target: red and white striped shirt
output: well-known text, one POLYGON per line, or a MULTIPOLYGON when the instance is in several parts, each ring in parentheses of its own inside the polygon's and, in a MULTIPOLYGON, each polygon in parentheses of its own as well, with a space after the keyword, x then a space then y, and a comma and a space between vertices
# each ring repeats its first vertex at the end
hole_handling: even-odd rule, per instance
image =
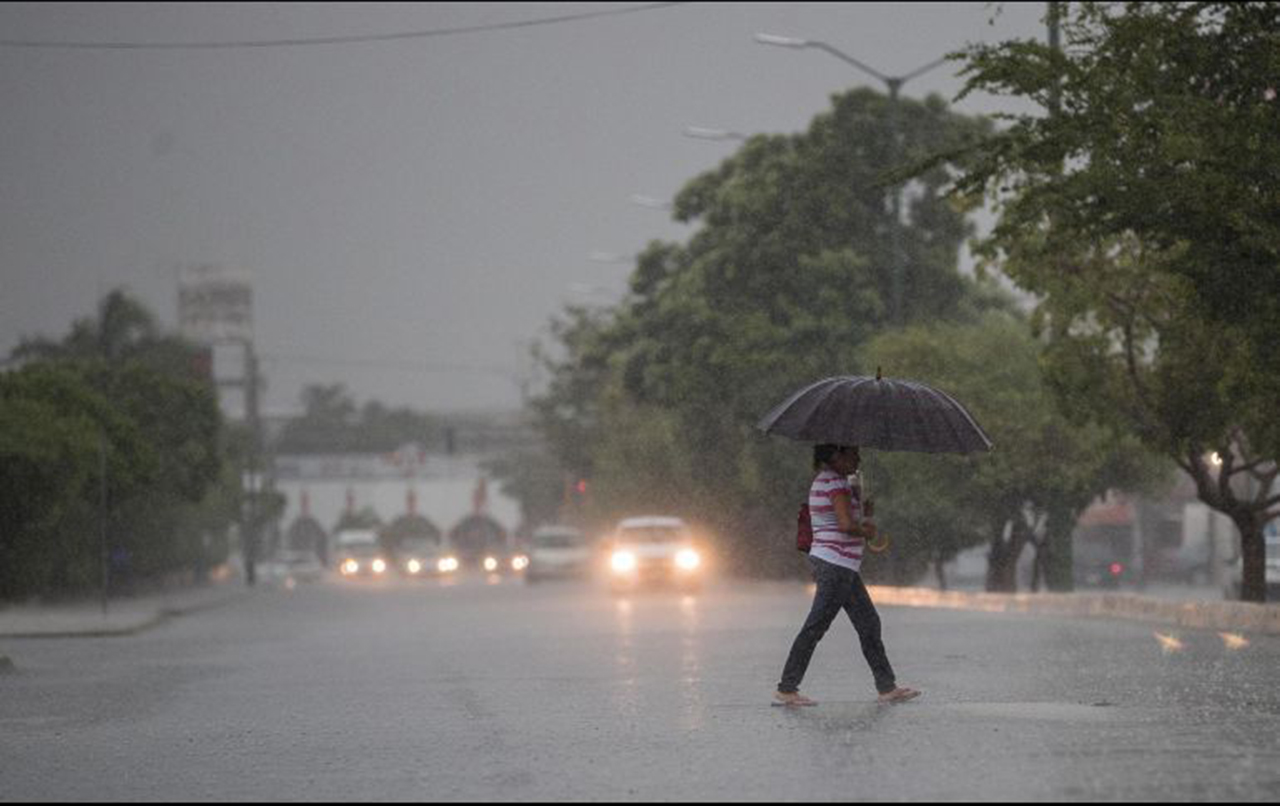
POLYGON ((840 532, 835 507, 835 500, 842 495, 850 502, 850 510, 855 522, 861 518, 860 503, 853 494, 852 488, 847 478, 831 470, 823 470, 814 480, 810 488, 808 501, 813 532, 813 543, 808 555, 856 571, 860 571, 865 539, 840 532))

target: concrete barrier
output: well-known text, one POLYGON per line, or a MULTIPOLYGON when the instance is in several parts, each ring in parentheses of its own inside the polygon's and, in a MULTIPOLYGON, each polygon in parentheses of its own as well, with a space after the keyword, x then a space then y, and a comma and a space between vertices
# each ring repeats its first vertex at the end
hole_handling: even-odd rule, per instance
POLYGON ((1008 594, 976 593, 882 586, 870 586, 871 595, 875 603, 890 606, 925 607, 995 612, 1032 613, 1084 617, 1117 618, 1172 625, 1197 629, 1280 634, 1280 605, 1237 602, 1189 601, 1171 601, 1129 594, 1049 593, 1024 593, 1008 594))

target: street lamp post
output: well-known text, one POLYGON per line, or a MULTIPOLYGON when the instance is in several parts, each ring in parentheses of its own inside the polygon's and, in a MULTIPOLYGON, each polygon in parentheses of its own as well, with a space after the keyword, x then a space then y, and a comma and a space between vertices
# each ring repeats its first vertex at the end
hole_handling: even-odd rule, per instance
MULTIPOLYGON (((895 151, 899 149, 900 132, 899 109, 899 93, 905 83, 936 68, 946 62, 947 58, 940 58, 900 76, 889 76, 867 65, 855 58, 824 42, 758 33, 754 39, 761 44, 794 49, 817 49, 827 53, 882 82, 886 87, 891 103, 891 129, 895 151)), ((891 313, 893 324, 901 324, 902 304, 905 268, 900 239, 901 217, 901 186, 897 185, 890 190, 888 206, 892 222, 890 232, 893 263, 891 313)))

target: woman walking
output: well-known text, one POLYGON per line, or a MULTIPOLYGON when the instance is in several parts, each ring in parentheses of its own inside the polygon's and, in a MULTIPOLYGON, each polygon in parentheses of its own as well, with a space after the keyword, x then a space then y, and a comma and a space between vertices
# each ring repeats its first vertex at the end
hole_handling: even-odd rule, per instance
POLYGON ((875 537, 874 524, 853 491, 847 478, 859 469, 860 455, 858 447, 823 444, 814 447, 814 468, 817 474, 810 488, 808 501, 814 539, 808 556, 817 586, 811 610, 792 647, 774 697, 778 704, 790 706, 816 705, 814 701, 800 694, 799 688, 816 646, 840 611, 845 610, 858 634, 863 654, 872 671, 881 702, 903 702, 919 696, 920 691, 898 686, 882 642, 880 620, 859 573, 867 537, 875 537))

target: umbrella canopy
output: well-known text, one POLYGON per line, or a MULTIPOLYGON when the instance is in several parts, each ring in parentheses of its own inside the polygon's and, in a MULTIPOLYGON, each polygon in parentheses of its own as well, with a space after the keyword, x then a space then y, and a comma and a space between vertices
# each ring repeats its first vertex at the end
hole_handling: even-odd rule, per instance
POLYGON ((831 443, 891 451, 908 451, 934 453, 966 453, 991 450, 992 442, 970 413, 956 400, 944 392, 918 382, 883 378, 877 377, 841 376, 824 379, 798 391, 767 414, 757 425, 763 432, 815 443, 831 443))

